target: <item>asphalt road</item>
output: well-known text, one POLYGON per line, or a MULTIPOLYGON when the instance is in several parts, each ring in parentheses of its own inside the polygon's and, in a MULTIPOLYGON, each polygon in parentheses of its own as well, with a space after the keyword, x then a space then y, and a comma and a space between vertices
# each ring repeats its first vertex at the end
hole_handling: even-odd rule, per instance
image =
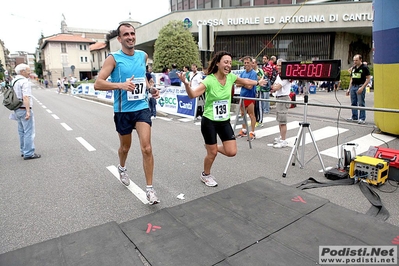
MULTIPOLYGON (((312 144, 307 144, 304 151, 306 162, 304 168, 289 165, 286 178, 281 178, 292 148, 276 149, 268 145, 279 135, 271 130, 276 127, 273 110, 263 128, 257 128, 260 137, 252 142, 252 150, 245 139, 238 139, 238 154, 233 159, 218 155, 211 172, 217 179, 219 186, 214 188, 205 187, 199 180, 205 151, 198 123, 174 116, 166 116, 153 120, 152 140, 155 163, 154 185, 161 201, 158 205, 150 206, 144 203, 130 190, 123 186, 111 172, 118 163, 117 151, 119 142, 113 121, 113 111, 110 105, 65 94, 57 94, 55 89, 45 89, 35 86, 33 92, 35 97, 33 109, 36 121, 36 152, 42 154, 41 159, 25 161, 20 157, 16 122, 8 119, 9 111, 5 108, 0 108, 0 190, 0 254, 13 250, 111 221, 120 223, 140 217, 166 207, 175 206, 262 176, 289 185, 296 184, 310 177, 325 181, 318 158, 306 161, 316 154, 312 144), (182 193, 186 196, 183 200, 176 197, 182 193)), ((372 140, 387 137, 378 133, 373 122, 373 113, 368 111, 367 124, 361 125, 345 122, 344 118, 350 117, 350 110, 309 106, 307 119, 313 133, 323 137, 316 142, 325 166, 336 167, 337 159, 322 153, 348 142, 369 136, 372 140), (343 129, 339 134, 337 128, 343 129)), ((357 186, 343 186, 312 189, 307 191, 328 199, 332 202, 355 211, 366 213, 370 205, 357 186)), ((135 133, 127 164, 130 178, 138 187, 135 193, 146 188, 137 136, 135 133)), ((393 183, 386 183, 377 190, 391 216, 386 222, 399 226, 398 191, 393 183)), ((309 96, 309 102, 349 105, 349 99, 343 92, 335 93, 318 92, 309 96)), ((303 122, 304 106, 299 106, 290 110, 289 122, 303 122)), ((391 136, 388 142, 389 147, 399 150, 399 139, 391 136)), ((287 138, 295 138, 299 127, 289 127, 287 138)), ((368 106, 373 106, 373 92, 366 96, 368 106)), ((372 146, 376 142, 368 140, 372 146)))

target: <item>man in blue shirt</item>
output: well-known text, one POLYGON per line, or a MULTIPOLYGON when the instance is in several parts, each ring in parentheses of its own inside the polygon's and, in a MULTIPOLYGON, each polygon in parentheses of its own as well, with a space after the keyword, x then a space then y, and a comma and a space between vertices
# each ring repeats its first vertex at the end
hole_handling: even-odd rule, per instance
MULTIPOLYGON (((250 136, 250 140, 255 140, 255 128, 256 122, 255 111, 256 85, 252 86, 248 85, 242 87, 240 93, 240 97, 254 98, 254 100, 243 100, 243 104, 250 118, 251 122, 251 132, 249 132, 250 136)), ((252 62, 252 57, 246 55, 243 59, 245 71, 240 74, 240 78, 246 78, 258 81, 257 72, 253 69, 252 62)), ((246 125, 243 123, 242 128, 237 136, 239 138, 247 136, 247 132, 246 125)), ((241 114, 244 115, 244 110, 241 104, 241 114)))
POLYGON ((94 85, 95 89, 105 91, 114 90, 114 120, 120 141, 120 146, 118 151, 119 159, 118 169, 121 181, 125 186, 129 186, 130 182, 125 165, 132 140, 132 131, 135 129, 138 135, 139 141, 141 147, 144 171, 147 185, 146 194, 149 204, 155 204, 160 202, 152 185, 153 177, 154 162, 151 143, 151 115, 148 103, 148 88, 153 97, 159 97, 158 90, 150 86, 146 78, 146 64, 148 57, 146 53, 140 50, 135 50, 135 44, 136 40, 135 29, 131 24, 123 23, 117 29, 117 38, 122 47, 119 51, 113 53, 106 59, 102 68, 94 85), (111 82, 106 80, 111 75, 111 82))

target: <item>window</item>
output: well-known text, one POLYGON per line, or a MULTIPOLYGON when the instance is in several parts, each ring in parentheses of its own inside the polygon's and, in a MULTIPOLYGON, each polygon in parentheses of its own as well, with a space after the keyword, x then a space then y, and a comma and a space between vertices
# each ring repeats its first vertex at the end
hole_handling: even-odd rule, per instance
POLYGON ((87 48, 85 44, 83 46, 81 43, 80 48, 80 50, 87 50, 87 48))
POLYGON ((242 5, 241 4, 241 0, 232 0, 231 2, 231 6, 233 7, 242 5))
POLYGON ((177 1, 178 0, 172 0, 171 5, 171 9, 172 13, 174 11, 176 11, 177 1))
POLYGON ((206 0, 198 0, 198 4, 197 9, 201 9, 205 8, 205 2, 204 1, 206 0))
POLYGON ((183 0, 183 5, 182 3, 183 7, 183 10, 188 10, 189 8, 189 0, 183 0))
POLYGON ((254 0, 254 6, 261 6, 267 4, 265 2, 267 1, 264 0, 254 0))
POLYGON ((92 57, 92 62, 95 62, 95 56, 93 52, 92 57))
POLYGON ((61 43, 61 53, 67 53, 66 46, 66 44, 65 43, 61 43))
POLYGON ((80 58, 80 62, 88 62, 88 58, 86 57, 81 56, 80 58))
POLYGON ((230 7, 230 0, 222 0, 222 7, 230 7))
POLYGON ((220 1, 218 0, 212 0, 212 7, 215 8, 220 8, 220 1))
POLYGON ((250 6, 250 0, 242 0, 242 4, 240 5, 245 6, 250 6))

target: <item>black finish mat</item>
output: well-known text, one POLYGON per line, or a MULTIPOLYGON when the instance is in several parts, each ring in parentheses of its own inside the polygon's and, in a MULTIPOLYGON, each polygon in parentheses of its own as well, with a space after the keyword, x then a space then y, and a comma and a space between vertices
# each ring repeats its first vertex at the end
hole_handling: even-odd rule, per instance
POLYGON ((156 212, 122 224, 110 223, 10 252, 0 255, 0 265, 144 265, 138 256, 139 251, 151 266, 186 265, 215 265, 219 266, 266 265, 317 265, 319 245, 395 245, 399 236, 399 228, 367 215, 354 212, 331 203, 327 200, 310 194, 304 191, 272 181, 263 177, 259 178, 177 206, 160 210, 156 212))
POLYGON ((125 266, 142 266, 143 264, 139 257, 134 245, 123 233, 116 222, 112 222, 94 227, 40 243, 16 250, 5 253, 0 255, 0 265, 9 266, 72 266, 80 265, 83 266, 89 266, 93 265, 100 266, 108 266, 112 265, 125 266))

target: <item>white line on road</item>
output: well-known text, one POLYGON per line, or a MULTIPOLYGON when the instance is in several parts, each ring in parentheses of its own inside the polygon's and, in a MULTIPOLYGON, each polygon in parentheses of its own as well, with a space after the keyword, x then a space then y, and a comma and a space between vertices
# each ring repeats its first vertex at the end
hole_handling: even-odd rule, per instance
POLYGON ((77 137, 76 139, 89 151, 95 151, 96 149, 92 146, 85 140, 81 137, 77 137))
MULTIPOLYGON (((146 199, 146 195, 144 191, 138 186, 133 182, 130 179, 130 185, 125 188, 127 188, 141 201, 145 204, 148 204, 148 200, 146 199)), ((120 181, 119 177, 119 173, 116 166, 112 165, 110 166, 108 166, 107 169, 116 177, 118 181, 120 181)), ((123 183, 122 185, 124 186, 123 183)))
POLYGON ((68 131, 72 131, 72 127, 71 129, 66 123, 59 123, 68 131))
POLYGON ((45 109, 48 108, 44 105, 41 106, 45 109))
MULTIPOLYGON (((346 143, 354 143, 358 145, 355 149, 356 153, 358 155, 367 151, 368 151, 369 147, 372 146, 379 146, 384 144, 395 139, 395 137, 390 136, 382 134, 373 134, 374 136, 370 134, 367 135, 362 137, 354 140, 349 141, 346 143)), ((338 150, 337 146, 327 149, 321 152, 321 154, 329 156, 334 158, 338 158, 337 150, 338 150)))
MULTIPOLYGON (((280 125, 276 125, 276 126, 269 127, 261 129, 259 129, 255 131, 256 137, 257 139, 263 137, 275 134, 280 133, 279 126, 280 125)), ((293 121, 288 123, 287 124, 287 128, 292 129, 298 128, 299 126, 299 121, 293 121)))
POLYGON ((58 120, 59 119, 60 119, 57 115, 53 114, 52 113, 53 118, 58 120))
MULTIPOLYGON (((338 134, 342 134, 344 132, 348 131, 348 129, 332 127, 333 126, 327 126, 320 129, 313 131, 312 132, 316 142, 320 140, 335 136, 338 134)), ((307 130, 305 130, 305 126, 303 129, 303 133, 305 133, 305 145, 313 142, 312 141, 310 134, 305 131, 310 132, 307 130)), ((296 137, 287 138, 288 146, 292 147, 294 146, 296 137)), ((299 144, 302 145, 302 144, 303 143, 299 144)))
MULTIPOLYGON (((90 102, 105 106, 113 108, 113 105, 112 104, 108 104, 104 103, 91 100, 82 98, 81 97, 73 96, 74 97, 77 99, 84 101, 90 102)), ((112 103, 111 101, 110 103, 112 103)))
POLYGON ((166 121, 172 121, 173 119, 172 118, 162 117, 161 118, 160 116, 156 118, 159 119, 166 121))
POLYGON ((45 110, 49 113, 51 113, 53 112, 49 109, 47 109, 45 110))

